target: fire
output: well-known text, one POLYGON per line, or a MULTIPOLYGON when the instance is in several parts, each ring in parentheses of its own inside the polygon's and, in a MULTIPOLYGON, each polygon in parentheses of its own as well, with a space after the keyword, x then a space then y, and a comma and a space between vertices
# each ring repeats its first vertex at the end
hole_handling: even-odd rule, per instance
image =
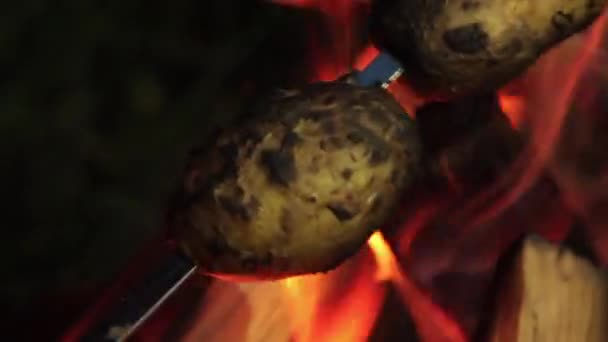
POLYGON ((375 232, 368 241, 368 245, 374 255, 377 267, 376 274, 376 280, 383 281, 391 280, 393 277, 395 262, 395 256, 387 242, 384 238, 381 232, 375 232))
POLYGON ((525 110, 525 99, 521 95, 505 93, 500 93, 499 100, 500 106, 502 110, 507 116, 514 128, 521 128, 523 124, 524 120, 525 110))
MULTIPOLYGON (((380 259, 378 254, 373 255, 366 249, 334 271, 325 274, 290 278, 283 281, 286 297, 286 305, 291 308, 291 321, 293 332, 293 339, 298 342, 349 342, 366 341, 372 329, 382 305, 386 289, 385 285, 375 277, 378 268, 375 263, 380 259)), ((384 242, 376 233, 370 240, 370 245, 384 242)), ((392 252, 387 248, 382 251, 384 257, 392 252)))
POLYGON ((493 210, 478 220, 484 221, 513 204, 522 194, 528 190, 552 162, 556 147, 560 141, 566 118, 575 102, 575 96, 579 90, 584 73, 594 65, 594 59, 602 49, 608 18, 606 10, 595 24, 585 33, 571 38, 542 56, 539 61, 521 77, 526 82, 524 95, 509 97, 503 89, 501 96, 501 107, 519 125, 525 124, 530 131, 530 143, 510 172, 505 172, 510 178, 516 178, 512 183, 510 192, 495 204, 493 210))
POLYGON ((368 241, 368 248, 353 260, 326 275, 307 276, 290 278, 282 282, 286 293, 286 301, 292 312, 291 319, 295 342, 355 342, 367 340, 370 334, 381 308, 387 285, 396 287, 405 304, 414 309, 411 313, 425 341, 463 342, 467 340, 459 326, 439 307, 432 302, 427 294, 420 290, 402 270, 391 247, 380 232, 375 232, 368 241), (344 273, 355 272, 355 280, 343 284, 344 273), (336 295, 343 298, 336 302, 336 295))

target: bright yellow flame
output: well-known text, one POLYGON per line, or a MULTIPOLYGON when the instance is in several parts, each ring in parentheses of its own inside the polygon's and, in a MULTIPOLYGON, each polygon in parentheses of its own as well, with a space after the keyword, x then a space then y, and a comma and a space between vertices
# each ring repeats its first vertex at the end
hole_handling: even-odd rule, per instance
POLYGON ((377 266, 376 271, 376 280, 381 281, 385 281, 390 280, 394 277, 393 272, 393 268, 395 264, 394 255, 390 247, 384 238, 381 232, 377 231, 369 238, 368 243, 369 246, 374 255, 377 266))
MULTIPOLYGON (((464 333, 455 321, 444 312, 441 308, 434 304, 427 294, 417 287, 414 283, 401 268, 391 247, 380 232, 375 232, 368 241, 370 248, 374 254, 377 265, 377 278, 385 280, 390 280, 396 287, 404 302, 412 309, 410 312, 414 320, 417 324, 418 332, 424 340, 432 341, 463 342, 467 340, 464 333)), ((416 234, 413 230, 409 234, 416 234)))
POLYGON ((311 340, 314 322, 316 318, 317 306, 320 300, 322 289, 321 279, 314 274, 309 276, 304 276, 288 278, 283 281, 288 300, 286 304, 290 306, 291 316, 291 324, 298 341, 307 341, 311 340))
POLYGON ((390 249, 379 232, 369 239, 370 249, 365 250, 347 261, 335 270, 325 274, 300 276, 286 279, 282 281, 287 303, 291 310, 291 323, 293 331, 293 340, 299 342, 362 342, 366 341, 382 305, 386 289, 385 284, 376 279, 390 279, 391 255, 390 249))

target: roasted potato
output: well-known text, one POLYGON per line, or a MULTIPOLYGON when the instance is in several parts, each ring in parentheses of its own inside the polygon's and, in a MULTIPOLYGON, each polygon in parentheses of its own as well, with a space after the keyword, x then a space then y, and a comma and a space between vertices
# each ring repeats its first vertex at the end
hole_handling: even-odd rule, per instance
POLYGON ((328 271, 359 250, 373 231, 381 226, 392 214, 401 197, 416 178, 420 164, 420 142, 416 127, 393 98, 381 89, 361 87, 343 82, 315 84, 284 92, 248 121, 222 132, 206 145, 192 152, 169 216, 169 224, 184 252, 197 262, 205 273, 238 281, 274 279, 295 275, 328 271))
POLYGON ((524 71, 542 54, 557 43, 589 26, 599 16, 607 0, 377 0, 372 3, 370 26, 372 41, 402 62, 407 78, 417 90, 423 93, 449 97, 475 93, 483 93, 498 88, 524 71))

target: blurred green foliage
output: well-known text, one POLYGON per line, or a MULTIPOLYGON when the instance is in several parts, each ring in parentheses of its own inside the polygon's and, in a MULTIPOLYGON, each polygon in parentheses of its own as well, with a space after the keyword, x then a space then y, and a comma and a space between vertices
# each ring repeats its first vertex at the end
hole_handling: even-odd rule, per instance
POLYGON ((93 1, 69 0, 58 1, 25 0, 1 2, 0 11, 0 138, 3 214, 2 264, 5 272, 0 290, 0 302, 18 311, 25 310, 39 297, 107 283, 141 244, 159 231, 166 198, 190 146, 204 139, 213 127, 227 122, 251 103, 265 89, 299 80, 307 72, 304 66, 293 67, 305 58, 306 24, 312 15, 251 0, 196 1, 122 0, 93 1))

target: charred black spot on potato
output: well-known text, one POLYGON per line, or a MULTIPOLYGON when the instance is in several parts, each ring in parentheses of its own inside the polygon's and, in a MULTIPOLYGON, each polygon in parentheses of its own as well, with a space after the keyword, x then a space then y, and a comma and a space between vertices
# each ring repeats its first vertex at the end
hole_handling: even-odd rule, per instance
POLYGON ((244 145, 242 150, 243 154, 243 158, 248 159, 249 159, 252 157, 255 150, 255 144, 249 142, 244 145))
POLYGON ((370 92, 366 91, 363 91, 359 90, 355 96, 358 101, 358 104, 365 103, 369 103, 373 101, 374 100, 373 97, 370 92))
POLYGON ((295 180, 297 172, 293 155, 290 151, 274 150, 265 150, 261 152, 260 161, 262 166, 267 172, 270 182, 284 186, 286 186, 291 182, 295 180))
POLYGON ((345 146, 344 142, 339 138, 334 136, 330 137, 329 136, 328 140, 332 147, 338 149, 344 148, 345 146))
POLYGON ((291 214, 289 210, 285 208, 284 207, 281 211, 280 222, 280 227, 283 232, 288 236, 293 232, 293 225, 292 227, 293 222, 291 214))
POLYGON ((335 105, 337 99, 335 95, 331 94, 329 94, 322 99, 321 103, 326 106, 328 106, 335 105))
POLYGON ((399 126, 399 127, 394 128, 393 134, 393 138, 399 141, 404 141, 404 140, 409 138, 412 135, 410 131, 403 126, 399 126))
POLYGON ((222 170, 218 173, 223 177, 235 177, 238 171, 238 167, 236 161, 238 155, 238 151, 239 147, 235 144, 231 143, 218 147, 220 154, 224 160, 222 170))
POLYGON ((207 242, 206 247, 212 257, 218 257, 225 253, 225 246, 221 243, 225 241, 222 239, 215 239, 207 242))
POLYGON ((232 197, 226 196, 221 196, 221 195, 217 197, 218 204, 227 212, 232 216, 237 217, 248 222, 251 218, 248 210, 244 204, 238 199, 232 197))
POLYGON ((376 106, 371 110, 368 117, 369 117, 370 121, 378 125, 382 131, 387 131, 391 126, 391 122, 387 114, 387 110, 385 108, 378 106, 376 106))
POLYGON ((309 112, 302 115, 303 118, 316 122, 323 120, 325 118, 331 117, 333 111, 329 110, 315 110, 309 112))
POLYGON ((337 130, 335 122, 332 120, 324 120, 322 124, 321 125, 322 130, 326 133, 329 134, 334 134, 336 131, 337 130))
POLYGON ((480 3, 479 1, 468 0, 464 0, 461 6, 462 10, 466 11, 475 10, 479 8, 481 4, 480 3))
POLYGON ((359 101, 355 101, 350 103, 346 105, 347 109, 348 107, 349 113, 354 119, 358 119, 358 118, 362 113, 366 112, 365 107, 362 106, 359 101))
POLYGON ((261 259, 260 257, 259 264, 260 264, 267 267, 272 265, 274 262, 274 256, 272 252, 268 251, 261 259))
POLYGON ((329 145, 326 139, 321 139, 319 142, 319 148, 323 151, 328 151, 329 149, 329 145))
POLYGON ((263 139, 263 133, 256 129, 250 127, 246 127, 241 135, 241 143, 247 142, 248 141, 253 143, 257 143, 263 139))
POLYGON ((390 177, 390 181, 393 185, 397 185, 399 181, 400 171, 395 169, 395 170, 392 171, 390 177))
POLYGON ((291 131, 287 133, 286 133, 281 143, 281 147, 284 149, 290 149, 294 147, 303 140, 301 138, 296 132, 291 131))
POLYGON ((258 263, 256 259, 252 258, 246 258, 241 261, 241 266, 245 271, 250 272, 254 272, 256 271, 258 267, 258 263))
POLYGON ((246 208, 248 212, 250 217, 257 213, 260 207, 260 203, 258 199, 254 196, 251 196, 251 197, 247 203, 246 204, 246 208))
POLYGON ((446 31, 443 36, 443 39, 446 45, 452 50, 458 53, 469 54, 474 54, 479 52, 487 47, 489 42, 489 36, 483 29, 480 23, 474 23, 465 25, 446 31))
MULTIPOLYGON (((519 53, 524 49, 524 45, 520 38, 516 37, 510 40, 508 44, 505 44, 502 48, 498 49, 497 54, 506 58, 507 57, 514 56, 519 53)), ((498 60, 494 58, 490 58, 487 64, 491 66, 500 64, 498 60)))
POLYGON ((387 152, 390 147, 384 140, 383 138, 376 134, 370 129, 361 125, 353 123, 352 125, 356 128, 356 132, 368 146, 372 151, 375 150, 387 152))
POLYGON ((331 203, 326 206, 333 214, 339 221, 344 222, 342 221, 347 221, 353 218, 357 213, 349 210, 339 203, 331 203))
POLYGON ((236 197, 237 196, 239 199, 242 198, 245 193, 244 189, 240 186, 238 185, 236 185, 233 190, 236 197))
POLYGON ((353 171, 353 170, 349 168, 344 168, 346 169, 342 170, 341 175, 343 179, 348 180, 352 177, 353 171))
POLYGON ((307 202, 311 203, 315 203, 317 202, 317 198, 314 196, 307 196, 303 199, 307 202))
POLYGON ((308 165, 307 170, 312 173, 318 173, 320 170, 320 164, 323 157, 322 156, 322 155, 317 154, 313 156, 312 157, 308 165))
POLYGON ((213 233, 214 238, 203 241, 200 241, 205 244, 207 250, 212 257, 223 257, 227 255, 238 255, 238 251, 231 248, 223 236, 220 232, 218 226, 211 224, 210 228, 213 233))
POLYGON ((364 140, 364 136, 359 132, 354 131, 347 134, 347 139, 353 143, 356 144, 362 143, 364 140))
POLYGON ((589 10, 597 10, 598 4, 599 3, 595 0, 588 0, 586 4, 586 8, 589 10))
POLYGON ((371 167, 372 166, 376 166, 388 160, 389 156, 389 152, 383 149, 373 149, 370 154, 368 161, 371 167))
POLYGON ((288 110, 290 111, 285 111, 281 113, 280 117, 281 123, 285 124, 286 125, 293 125, 300 121, 302 117, 300 112, 296 110, 288 110))
POLYGON ((567 34, 570 30, 574 22, 574 16, 570 13, 564 13, 563 11, 559 11, 552 16, 551 21, 552 26, 562 34, 567 34))
POLYGON ((380 196, 378 194, 377 196, 373 198, 371 208, 370 206, 370 211, 373 212, 374 212, 380 209, 382 204, 382 200, 380 196))

